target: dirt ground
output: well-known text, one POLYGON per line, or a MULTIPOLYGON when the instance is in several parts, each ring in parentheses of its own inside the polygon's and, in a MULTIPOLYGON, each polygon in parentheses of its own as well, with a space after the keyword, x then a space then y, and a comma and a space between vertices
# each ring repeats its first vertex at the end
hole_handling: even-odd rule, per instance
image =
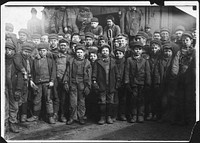
POLYGON ((31 141, 35 140, 40 141, 45 140, 43 141, 52 140, 56 141, 71 140, 76 140, 80 141, 82 140, 97 141, 101 140, 116 141, 118 140, 123 141, 162 141, 187 141, 189 140, 193 125, 183 126, 173 126, 169 124, 165 123, 159 123, 148 121, 141 123, 129 123, 125 121, 117 121, 113 124, 109 124, 99 125, 93 122, 88 121, 85 125, 81 125, 77 123, 71 125, 67 125, 64 123, 58 122, 53 125, 48 124, 42 121, 37 122, 21 124, 22 132, 16 134, 8 132, 5 137, 7 141, 11 140, 12 141, 16 140, 31 141))

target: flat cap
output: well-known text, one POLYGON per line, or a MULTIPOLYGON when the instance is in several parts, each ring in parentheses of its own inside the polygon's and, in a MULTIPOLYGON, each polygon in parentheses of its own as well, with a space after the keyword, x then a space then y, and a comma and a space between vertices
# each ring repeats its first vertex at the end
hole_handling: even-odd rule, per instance
POLYGON ((34 44, 29 42, 22 44, 21 48, 22 46, 22 50, 27 50, 31 52, 32 52, 34 48, 34 44))
POLYGON ((44 49, 48 50, 49 48, 49 43, 41 43, 37 45, 37 49, 39 50, 44 49))
POLYGON ((193 39, 192 33, 190 31, 186 31, 182 34, 182 38, 184 36, 191 37, 189 38, 193 39))
POLYGON ((159 31, 158 29, 153 32, 155 33, 160 33, 160 29, 159 31))
POLYGON ((171 49, 173 53, 173 47, 171 43, 166 43, 163 45, 163 49, 171 49))
POLYGON ((170 33, 169 29, 166 27, 162 27, 164 28, 161 28, 160 32, 167 31, 169 33, 170 33))
POLYGON ((139 41, 134 41, 130 42, 130 48, 133 49, 136 47, 140 47, 143 48, 143 46, 141 42, 139 41))
POLYGON ((58 39, 58 34, 52 33, 53 34, 49 34, 49 39, 58 39))
POLYGON ((41 35, 39 34, 32 34, 31 37, 33 39, 40 39, 41 37, 41 35))
POLYGON ((85 45, 84 44, 80 44, 80 43, 76 45, 75 49, 76 51, 81 49, 81 50, 85 51, 85 45))
POLYGON ((27 35, 28 37, 29 35, 29 33, 27 29, 21 28, 18 32, 18 34, 23 33, 27 35))
POLYGON ((155 39, 150 42, 150 46, 152 46, 153 43, 154 45, 154 43, 159 45, 161 48, 161 44, 162 45, 160 40, 156 39, 155 39))
POLYGON ((85 34, 85 38, 88 37, 92 37, 90 38, 94 39, 94 34, 90 32, 86 32, 85 34))
POLYGON ((180 25, 176 27, 175 30, 176 31, 185 31, 185 28, 181 25, 180 25))
POLYGON ((16 49, 13 43, 8 41, 6 41, 5 46, 5 48, 8 48, 14 50, 16 49))
POLYGON ((119 47, 115 49, 115 52, 119 51, 123 53, 125 53, 125 48, 123 47, 119 47))
POLYGON ((98 53, 98 50, 93 48, 89 49, 89 54, 93 53, 96 54, 98 53))
POLYGON ((91 19, 91 22, 99 22, 98 18, 94 17, 91 19))
POLYGON ((139 36, 141 36, 147 39, 149 38, 148 34, 143 31, 139 31, 136 35, 136 37, 139 36))
POLYGON ((146 27, 144 28, 151 28, 149 24, 148 24, 144 26, 146 27))
POLYGON ((102 35, 101 34, 98 38, 98 40, 103 40, 108 41, 108 38, 106 36, 102 35))
POLYGON ((107 48, 108 48, 110 52, 110 49, 111 51, 110 46, 111 45, 106 44, 102 45, 101 49, 102 52, 102 49, 107 48))
POLYGON ((63 39, 59 40, 59 44, 62 43, 66 43, 70 44, 70 41, 66 40, 68 39, 62 38, 63 39))

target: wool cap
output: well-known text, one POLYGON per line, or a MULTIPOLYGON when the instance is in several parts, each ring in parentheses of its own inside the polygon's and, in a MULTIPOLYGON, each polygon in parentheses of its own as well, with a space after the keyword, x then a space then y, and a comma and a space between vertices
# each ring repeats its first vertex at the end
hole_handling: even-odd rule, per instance
POLYGON ((155 33, 159 33, 160 35, 160 29, 159 31, 158 29, 153 32, 155 33))
POLYGON ((161 27, 160 33, 164 31, 168 31, 166 32, 170 33, 169 29, 167 27, 163 27, 162 29, 161 27))
POLYGON ((18 34, 23 33, 27 35, 28 37, 29 35, 29 33, 27 29, 21 28, 18 32, 18 34))
POLYGON ((185 28, 181 25, 180 25, 176 27, 175 30, 176 31, 185 31, 185 28))
POLYGON ((147 28, 151 28, 149 24, 148 24, 144 27, 147 28))
POLYGON ((85 34, 85 38, 90 37, 93 39, 94 39, 94 34, 90 32, 86 32, 85 34))
POLYGON ((130 42, 130 48, 133 49, 136 47, 140 47, 143 48, 143 46, 141 42, 139 41, 134 41, 130 42))
POLYGON ((35 34, 31 35, 31 38, 34 39, 40 39, 41 37, 41 35, 39 34, 35 34))
POLYGON ((76 51, 80 49, 84 51, 85 51, 85 45, 81 44, 77 44, 75 48, 76 51))
POLYGON ((173 53, 173 47, 171 43, 165 43, 163 46, 163 50, 166 49, 171 49, 173 53))
POLYGON ((63 39, 59 40, 59 45, 61 43, 65 43, 70 44, 70 41, 66 40, 68 39, 62 38, 63 39))
POLYGON ((150 46, 152 46, 153 43, 158 44, 161 48, 161 44, 162 45, 160 40, 156 39, 155 39, 150 42, 150 46))
POLYGON ((49 39, 58 39, 58 34, 52 33, 53 34, 49 34, 49 39))
POLYGON ((111 15, 110 15, 106 17, 106 20, 110 20, 109 19, 113 21, 114 23, 115 20, 113 16, 111 15))
POLYGON ((33 43, 28 42, 23 44, 22 44, 21 48, 22 46, 22 50, 26 50, 32 52, 34 48, 34 47, 33 43))
POLYGON ((123 53, 125 53, 125 48, 123 47, 119 47, 115 49, 115 54, 118 50, 119 51, 123 53))
POLYGON ((98 18, 94 17, 91 19, 91 22, 99 22, 98 18))
POLYGON ((96 54, 98 53, 98 50, 93 48, 89 49, 89 54, 93 53, 96 54))
POLYGON ((136 35, 136 37, 139 36, 141 36, 147 39, 149 38, 148 34, 143 31, 139 31, 136 35))
POLYGON ((111 50, 109 45, 108 44, 104 44, 101 48, 101 52, 104 48, 108 48, 110 52, 110 50, 111 50))
POLYGON ((108 41, 108 38, 106 36, 102 35, 101 34, 98 38, 99 41, 102 40, 108 41))
POLYGON ((49 48, 49 43, 41 43, 37 45, 37 49, 39 50, 44 49, 48 50, 49 48))
POLYGON ((182 38, 184 36, 191 37, 189 38, 193 39, 192 33, 190 31, 186 31, 182 34, 182 38))
POLYGON ((6 41, 5 46, 5 47, 10 49, 15 50, 15 47, 13 43, 8 41, 6 41))

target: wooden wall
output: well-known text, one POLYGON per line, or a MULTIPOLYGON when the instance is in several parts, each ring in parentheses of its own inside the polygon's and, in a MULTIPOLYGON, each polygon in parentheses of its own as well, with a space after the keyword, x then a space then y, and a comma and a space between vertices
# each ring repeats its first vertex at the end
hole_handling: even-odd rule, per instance
MULTIPOLYGON (((148 24, 151 26, 151 32, 153 33, 154 31, 163 27, 168 27, 172 33, 173 33, 176 26, 181 25, 185 26, 186 29, 189 30, 195 25, 196 21, 196 19, 192 16, 189 15, 185 13, 173 6, 167 6, 163 7, 157 6, 138 6, 137 9, 138 10, 140 11, 142 15, 141 20, 141 25, 143 29, 145 25, 148 24)), ((93 15, 99 17, 100 15, 112 13, 119 13, 120 10, 122 14, 121 17, 119 15, 120 21, 120 22, 116 24, 120 25, 123 33, 124 31, 124 14, 125 14, 128 7, 115 7, 117 6, 110 7, 112 6, 107 7, 95 6, 96 7, 91 7, 91 12, 92 10, 93 15)))

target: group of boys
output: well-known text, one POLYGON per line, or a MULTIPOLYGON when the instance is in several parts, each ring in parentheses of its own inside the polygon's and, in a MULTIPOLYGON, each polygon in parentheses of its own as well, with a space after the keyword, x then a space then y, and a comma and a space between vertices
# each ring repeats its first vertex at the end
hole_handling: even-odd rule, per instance
POLYGON ((159 31, 155 31, 150 40, 149 35, 143 31, 139 31, 133 41, 128 41, 129 37, 125 34, 121 34, 119 26, 114 24, 114 18, 111 16, 107 16, 107 25, 103 31, 96 17, 91 19, 91 28, 82 35, 75 33, 71 35, 45 34, 41 36, 38 34, 33 34, 30 40, 28 29, 20 29, 19 33, 19 39, 15 38, 12 33, 8 31, 6 35, 6 82, 5 91, 7 107, 6 116, 9 123, 9 127, 12 132, 20 132, 19 128, 17 124, 19 121, 23 123, 36 121, 41 118, 54 125, 58 120, 69 125, 77 121, 81 124, 85 124, 87 118, 94 117, 100 125, 107 123, 112 125, 116 120, 126 121, 133 123, 137 122, 141 123, 147 120, 152 120, 162 122, 169 121, 173 124, 185 124, 195 120, 195 78, 195 50, 194 37, 191 32, 185 31, 183 27, 179 26, 175 31, 183 31, 179 39, 177 38, 175 42, 171 42, 170 37, 170 32, 168 28, 163 28, 159 31))

